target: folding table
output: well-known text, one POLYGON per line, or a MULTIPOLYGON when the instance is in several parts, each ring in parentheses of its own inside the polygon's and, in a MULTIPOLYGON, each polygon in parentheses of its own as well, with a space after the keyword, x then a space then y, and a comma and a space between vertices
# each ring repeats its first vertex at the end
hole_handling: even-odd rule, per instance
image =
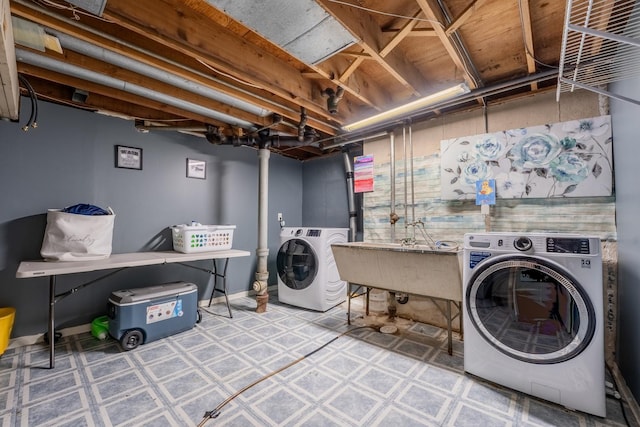
POLYGON ((195 253, 181 253, 172 251, 160 252, 141 252, 114 254, 105 259, 90 261, 52 261, 38 260, 21 262, 16 273, 17 278, 49 277, 49 306, 48 329, 50 364, 50 368, 54 368, 55 356, 55 303, 81 289, 127 268, 143 266, 169 264, 179 264, 204 271, 214 276, 214 286, 209 303, 210 306, 215 291, 223 292, 229 312, 230 318, 232 315, 227 294, 226 279, 227 264, 230 258, 249 256, 249 251, 231 249, 227 250, 195 253), (115 270, 95 279, 77 286, 56 296, 56 276, 87 272, 98 271, 100 270, 115 270), (186 264, 187 262, 212 259, 213 265, 213 270, 206 269, 186 264), (216 259, 225 259, 223 273, 218 273, 216 265, 216 259), (222 288, 218 288, 218 278, 222 279, 222 288))

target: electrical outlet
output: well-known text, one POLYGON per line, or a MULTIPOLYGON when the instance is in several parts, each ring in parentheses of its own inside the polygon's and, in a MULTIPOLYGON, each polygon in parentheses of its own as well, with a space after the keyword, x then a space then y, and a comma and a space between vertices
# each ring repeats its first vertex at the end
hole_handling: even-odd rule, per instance
POLYGON ((278 222, 281 222, 283 219, 283 215, 282 213, 278 213, 277 215, 278 219, 278 222))

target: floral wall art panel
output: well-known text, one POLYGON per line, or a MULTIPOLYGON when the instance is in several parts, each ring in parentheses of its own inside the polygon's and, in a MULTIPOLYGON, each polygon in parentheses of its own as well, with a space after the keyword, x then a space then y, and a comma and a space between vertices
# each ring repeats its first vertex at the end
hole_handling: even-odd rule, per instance
POLYGON ((496 179, 496 197, 504 199, 523 198, 550 198, 611 196, 613 191, 611 116, 596 117, 445 140, 441 140, 441 199, 450 200, 476 199, 476 181, 481 180, 496 179))

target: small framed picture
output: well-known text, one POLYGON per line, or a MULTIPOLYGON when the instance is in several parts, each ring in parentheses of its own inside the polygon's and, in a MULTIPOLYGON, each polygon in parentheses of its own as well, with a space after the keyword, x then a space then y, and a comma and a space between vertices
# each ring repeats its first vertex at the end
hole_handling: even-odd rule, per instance
POLYGON ((206 162, 204 161, 192 159, 187 158, 186 169, 186 176, 190 178, 206 179, 206 162))
POLYGON ((119 168, 142 170, 142 149, 140 148, 117 145, 115 147, 115 166, 119 168))

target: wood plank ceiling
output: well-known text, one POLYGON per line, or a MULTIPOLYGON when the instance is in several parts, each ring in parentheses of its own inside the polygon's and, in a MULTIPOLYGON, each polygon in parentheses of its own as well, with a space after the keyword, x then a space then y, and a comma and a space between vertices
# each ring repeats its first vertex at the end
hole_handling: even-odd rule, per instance
MULTIPOLYGON (((11 0, 18 70, 42 99, 92 111, 115 114, 131 119, 140 130, 179 130, 205 137, 210 143, 268 144, 274 152, 302 160, 324 155, 332 151, 325 147, 361 134, 345 135, 340 126, 463 82, 473 91, 460 103, 422 112, 413 120, 462 108, 477 108, 501 99, 553 88, 557 82, 554 74, 559 63, 565 3, 555 0, 315 0, 322 10, 347 30, 355 42, 316 63, 305 63, 252 28, 240 17, 235 18, 204 0, 107 0, 100 17, 62 0, 11 0), (15 30, 15 18, 42 27, 47 48, 29 48, 15 30), (336 93, 341 94, 335 114, 329 111, 328 103, 336 93)), ((270 1, 235 0, 260 11, 269 26, 295 21, 295 17, 269 15, 270 1)), ((320 48, 318 43, 301 38, 295 41, 309 51, 320 48)))

